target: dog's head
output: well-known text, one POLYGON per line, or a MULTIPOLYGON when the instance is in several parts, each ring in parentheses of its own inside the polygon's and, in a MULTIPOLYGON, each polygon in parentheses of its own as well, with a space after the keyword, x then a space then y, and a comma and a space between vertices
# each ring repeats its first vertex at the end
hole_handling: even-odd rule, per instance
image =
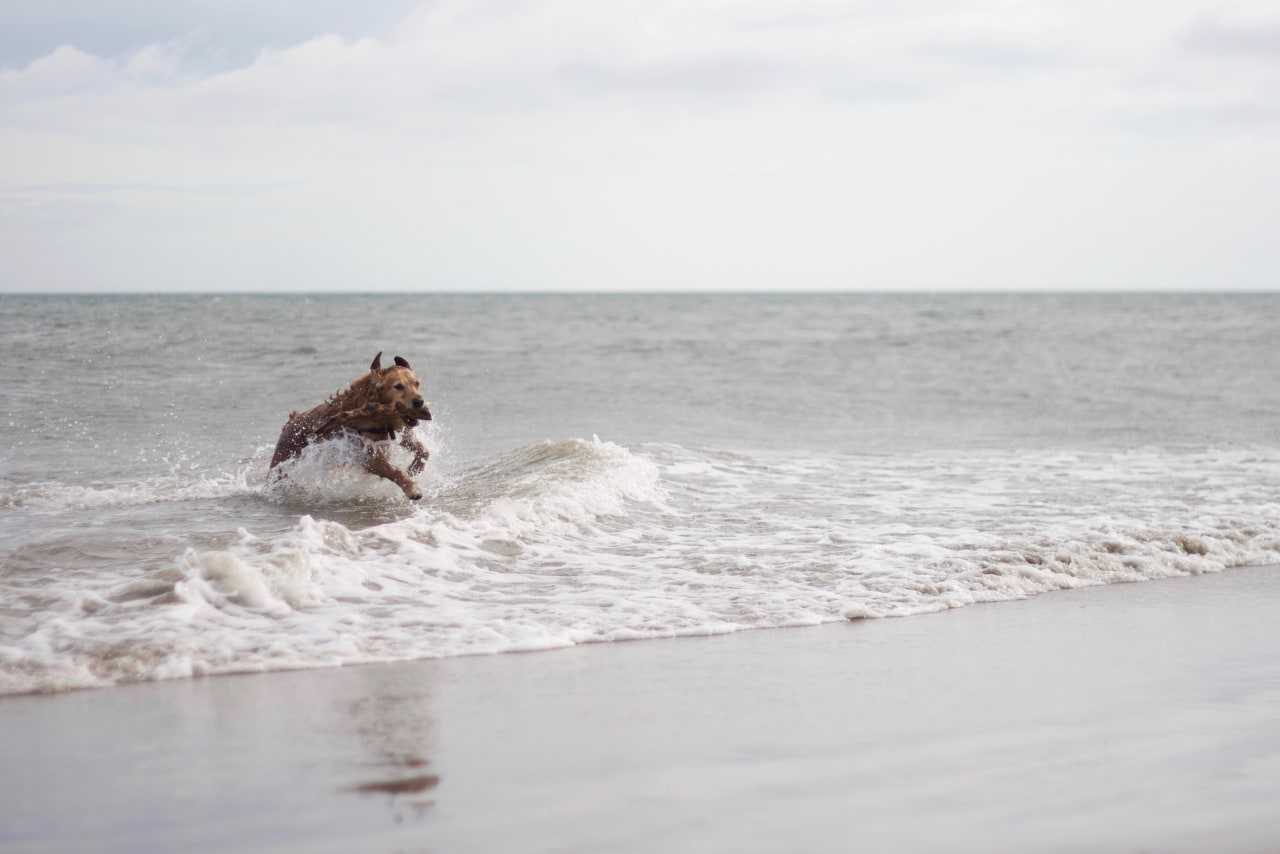
POLYGON ((421 395, 421 383, 408 362, 399 356, 394 356, 394 366, 385 369, 381 367, 381 351, 370 364, 370 375, 375 396, 380 403, 393 405, 409 427, 415 426, 419 420, 431 420, 431 415, 421 395))

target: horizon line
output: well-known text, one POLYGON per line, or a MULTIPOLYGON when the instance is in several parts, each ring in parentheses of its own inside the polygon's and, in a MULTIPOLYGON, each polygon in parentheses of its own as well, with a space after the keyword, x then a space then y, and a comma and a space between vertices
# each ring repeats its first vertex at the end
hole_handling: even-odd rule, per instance
POLYGON ((1128 295, 1244 295, 1280 293, 1280 285, 1275 286, 1213 288, 1197 287, 1138 287, 1114 288, 1092 287, 1032 289, 1026 288, 971 288, 929 287, 884 289, 625 289, 599 290, 539 289, 411 290, 118 290, 99 291, 77 290, 0 290, 0 297, 11 296, 75 297, 198 296, 611 296, 741 296, 962 295, 1100 295, 1105 294, 1128 295))

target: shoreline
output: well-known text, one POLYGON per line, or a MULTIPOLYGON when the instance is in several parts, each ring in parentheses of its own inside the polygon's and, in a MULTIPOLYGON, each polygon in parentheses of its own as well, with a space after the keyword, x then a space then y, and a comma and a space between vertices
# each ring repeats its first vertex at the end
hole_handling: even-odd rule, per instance
POLYGON ((854 620, 793 629, 573 646, 540 656, 496 654, 126 684, 110 688, 0 697, 0 757, 9 769, 0 789, 0 850, 380 851, 407 850, 784 851, 853 846, 905 851, 1066 850, 1263 851, 1280 846, 1280 822, 1273 818, 1280 776, 1280 634, 1273 630, 1274 603, 1280 598, 1280 566, 1263 566, 1134 584, 1110 584, 902 619, 854 620))
POLYGON ((1022 598, 981 601, 900 615, 863 613, 863 609, 848 609, 842 618, 809 624, 750 626, 726 630, 581 641, 551 646, 457 653, 431 657, 381 660, 361 660, 331 664, 311 664, 267 669, 217 670, 205 673, 129 680, 111 683, 40 688, 0 694, 0 705, 11 699, 49 697, 85 692, 110 691, 164 683, 352 669, 352 668, 415 665, 461 659, 514 655, 536 655, 590 647, 608 647, 638 643, 709 639, 764 632, 806 630, 850 624, 905 620, 929 617, 977 608, 1012 605, 1064 593, 1077 594, 1099 589, 1167 582, 1253 570, 1280 569, 1280 564, 1246 564, 1222 570, 1131 581, 1104 582, 1071 588, 1061 588, 1029 594, 1022 598))

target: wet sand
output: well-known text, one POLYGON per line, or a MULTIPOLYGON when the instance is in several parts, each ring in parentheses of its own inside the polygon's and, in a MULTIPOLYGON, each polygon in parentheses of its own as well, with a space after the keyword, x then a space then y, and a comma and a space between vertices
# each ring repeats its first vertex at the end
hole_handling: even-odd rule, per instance
POLYGON ((200 851, 365 852, 618 851, 1277 851, 1280 841, 1280 567, 1260 567, 1209 576, 1089 589, 928 616, 706 638, 599 645, 560 651, 170 682, 58 695, 0 698, 0 851, 200 851))

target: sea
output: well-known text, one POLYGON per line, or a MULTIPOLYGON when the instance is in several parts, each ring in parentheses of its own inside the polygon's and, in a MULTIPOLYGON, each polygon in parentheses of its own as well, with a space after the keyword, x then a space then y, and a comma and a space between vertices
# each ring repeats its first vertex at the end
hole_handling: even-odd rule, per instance
POLYGON ((44 692, 160 679, 518 651, 921 615, 1094 585, 1147 581, 1280 562, 1280 295, 1272 294, 429 294, 0 296, 0 693, 44 692), (417 429, 431 453, 418 503, 361 469, 346 443, 318 444, 269 481, 268 459, 288 412, 313 406, 361 374, 377 352, 405 357, 418 373, 435 419, 417 429))

